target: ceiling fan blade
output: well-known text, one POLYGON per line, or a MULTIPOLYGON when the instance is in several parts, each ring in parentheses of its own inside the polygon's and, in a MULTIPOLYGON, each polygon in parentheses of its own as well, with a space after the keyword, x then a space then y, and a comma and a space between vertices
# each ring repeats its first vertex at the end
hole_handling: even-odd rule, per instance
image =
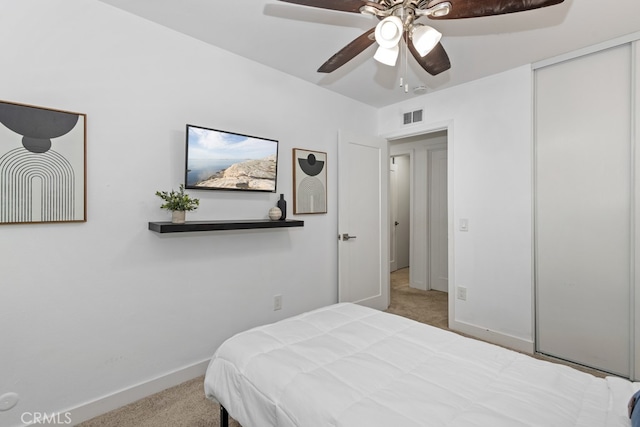
POLYGON ((444 71, 448 70, 451 66, 449 58, 444 48, 441 43, 438 43, 428 54, 423 57, 421 57, 411 42, 409 42, 408 45, 409 49, 413 56, 425 71, 434 76, 439 74, 444 71))
POLYGON ((362 6, 369 5, 378 8, 382 8, 379 4, 363 0, 279 0, 284 2, 307 6, 334 10, 347 12, 360 13, 360 9, 362 6))
POLYGON ((317 71, 323 73, 331 73, 352 59, 374 43, 375 39, 372 35, 376 29, 374 27, 351 42, 325 62, 317 71))
POLYGON ((438 4, 447 2, 451 3, 451 10, 447 15, 441 16, 429 16, 429 18, 438 20, 451 19, 468 18, 488 16, 505 14, 526 11, 556 5, 563 2, 565 0, 485 0, 481 1, 475 0, 437 0, 429 3, 428 8, 432 7, 438 4))

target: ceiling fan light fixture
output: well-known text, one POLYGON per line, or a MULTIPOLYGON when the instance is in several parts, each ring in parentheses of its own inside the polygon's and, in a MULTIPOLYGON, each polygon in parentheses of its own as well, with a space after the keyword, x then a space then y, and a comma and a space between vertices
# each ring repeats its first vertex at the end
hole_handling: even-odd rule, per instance
POLYGON ((403 24, 400 18, 396 16, 390 16, 380 21, 377 25, 375 31, 375 40, 381 47, 388 48, 392 48, 393 46, 397 46, 403 33, 403 24))
POLYGON ((390 48, 386 48, 382 46, 379 46, 374 56, 374 59, 386 65, 395 66, 397 59, 399 55, 399 48, 398 44, 390 48))
POLYGON ((442 34, 430 26, 422 25, 414 25, 410 33, 413 45, 420 56, 423 57, 427 55, 439 42, 442 36, 442 34))

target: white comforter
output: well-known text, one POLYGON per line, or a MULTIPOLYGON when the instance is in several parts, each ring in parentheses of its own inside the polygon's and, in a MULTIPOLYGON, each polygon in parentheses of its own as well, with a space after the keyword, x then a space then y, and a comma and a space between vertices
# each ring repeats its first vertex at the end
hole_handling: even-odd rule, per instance
POLYGON ((241 333, 227 340, 216 352, 208 368, 205 380, 206 397, 220 402, 243 427, 322 427, 326 426, 355 427, 452 427, 585 426, 614 427, 631 425, 625 413, 627 401, 640 385, 618 378, 598 378, 565 366, 542 361, 522 354, 397 316, 351 304, 337 304, 241 333))

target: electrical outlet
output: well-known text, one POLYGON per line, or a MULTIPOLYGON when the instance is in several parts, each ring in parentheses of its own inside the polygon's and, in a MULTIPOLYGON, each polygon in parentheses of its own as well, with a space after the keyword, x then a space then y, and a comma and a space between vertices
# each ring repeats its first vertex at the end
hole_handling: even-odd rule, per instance
POLYGON ((282 295, 275 295, 273 299, 273 309, 274 311, 281 310, 282 308, 282 295))
POLYGON ((461 300, 466 301, 467 297, 467 288, 465 287, 458 286, 457 289, 457 299, 461 300))

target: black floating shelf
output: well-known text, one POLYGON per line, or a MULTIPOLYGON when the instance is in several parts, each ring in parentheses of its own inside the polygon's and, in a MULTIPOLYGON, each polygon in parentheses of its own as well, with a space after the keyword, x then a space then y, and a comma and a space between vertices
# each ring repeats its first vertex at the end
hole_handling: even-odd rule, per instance
POLYGON ((304 227, 304 221, 300 220, 277 220, 259 219, 257 220, 228 220, 206 221, 188 221, 182 224, 177 224, 170 222, 149 222, 149 230, 160 233, 192 232, 205 231, 228 230, 257 229, 292 227, 304 227))

